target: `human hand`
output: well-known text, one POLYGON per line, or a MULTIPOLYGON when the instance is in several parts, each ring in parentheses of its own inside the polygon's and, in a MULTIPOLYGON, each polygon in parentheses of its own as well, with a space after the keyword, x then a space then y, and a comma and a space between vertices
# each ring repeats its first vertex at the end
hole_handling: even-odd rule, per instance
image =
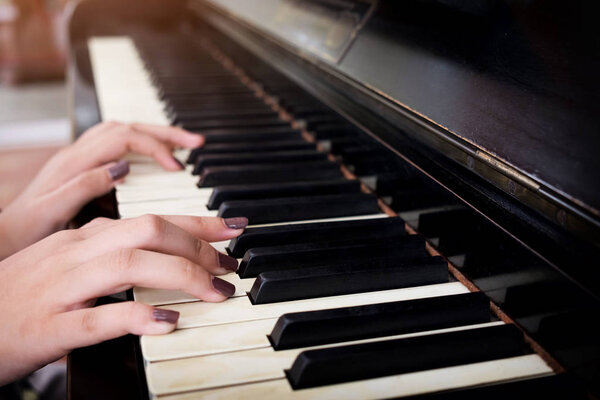
POLYGON ((192 148, 201 146, 205 139, 200 135, 193 134, 178 128, 136 124, 125 124, 108 122, 97 125, 85 132, 76 142, 60 151, 50 159, 33 181, 21 195, 0 213, 0 233, 3 237, 3 241, 0 245, 0 260, 52 233, 64 228, 83 206, 91 200, 108 192, 129 172, 128 165, 125 161, 115 162, 130 152, 151 156, 168 171, 177 171, 184 167, 173 157, 172 150, 176 147, 192 148))
POLYGON ((65 355, 74 348, 90 345, 126 334, 163 334, 174 330, 179 313, 133 302, 123 302, 90 308, 98 297, 120 292, 135 286, 182 290, 205 301, 214 302, 223 301, 235 292, 235 286, 214 276, 225 274, 237 269, 237 260, 215 251, 206 241, 220 241, 238 236, 244 229, 234 229, 227 226, 244 226, 239 220, 177 216, 162 217, 147 215, 135 219, 119 220, 97 219, 79 229, 60 231, 0 262, 0 386, 5 384, 65 355))

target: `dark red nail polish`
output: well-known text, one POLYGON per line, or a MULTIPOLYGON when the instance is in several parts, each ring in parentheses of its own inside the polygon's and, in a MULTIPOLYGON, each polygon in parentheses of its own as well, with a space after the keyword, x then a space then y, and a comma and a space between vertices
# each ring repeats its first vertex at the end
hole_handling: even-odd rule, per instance
POLYGON ((128 161, 122 160, 109 168, 108 172, 110 176, 113 181, 118 180, 122 178, 128 174, 130 170, 128 161))
POLYGON ((236 259, 225 254, 219 253, 218 255, 219 259, 219 263, 221 267, 230 271, 236 271, 238 268, 238 262, 236 259))
POLYGON ((155 308, 152 315, 154 320, 158 322, 165 322, 171 324, 175 324, 178 320, 180 314, 179 312, 165 309, 155 308))
POLYGON ((244 229, 248 224, 248 218, 244 217, 233 217, 231 218, 226 218, 225 217, 224 222, 227 227, 231 229, 244 229))
POLYGON ((174 157, 173 160, 179 165, 181 169, 185 169, 185 167, 183 163, 181 161, 174 157))
POLYGON ((212 283, 213 281, 213 287, 218 291, 225 296, 230 297, 234 294, 236 289, 234 285, 224 280, 217 277, 214 277, 212 283))

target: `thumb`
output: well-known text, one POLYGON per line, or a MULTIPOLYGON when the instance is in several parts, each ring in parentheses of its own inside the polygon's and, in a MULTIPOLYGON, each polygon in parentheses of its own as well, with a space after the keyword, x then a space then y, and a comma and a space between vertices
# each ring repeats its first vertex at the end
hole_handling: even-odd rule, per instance
POLYGON ((134 302, 121 302, 90 308, 76 310, 60 314, 55 317, 53 331, 56 335, 56 339, 61 343, 56 343, 57 347, 69 350, 80 347, 92 345, 128 334, 141 335, 153 335, 169 333, 175 329, 179 316, 179 312, 150 306, 145 304, 134 302))
POLYGON ((129 173, 129 163, 123 160, 116 163, 112 163, 83 172, 79 174, 49 194, 44 197, 44 205, 46 210, 51 210, 53 215, 58 219, 57 223, 61 224, 65 224, 73 218, 80 210, 83 206, 93 199, 107 193, 114 188, 115 184, 117 183, 129 173))

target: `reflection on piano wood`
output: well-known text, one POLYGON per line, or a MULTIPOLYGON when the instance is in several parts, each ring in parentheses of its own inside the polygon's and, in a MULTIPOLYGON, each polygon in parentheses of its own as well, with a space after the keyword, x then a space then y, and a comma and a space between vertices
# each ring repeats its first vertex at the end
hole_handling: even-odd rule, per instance
MULTIPOLYGON (((137 48, 129 38, 92 39, 90 47, 102 119, 167 124, 173 121, 190 130, 206 133, 207 145, 188 155, 178 151, 177 156, 188 161, 187 170, 168 174, 147 159, 132 158, 131 176, 116 190, 122 219, 149 213, 234 216, 249 216, 250 226, 239 239, 214 246, 240 258, 240 271, 225 278, 236 285, 236 295, 221 304, 203 303, 177 291, 134 288, 135 299, 181 312, 177 330, 171 335, 140 338, 150 395, 167 399, 217 398, 351 398, 362 399, 398 397, 528 379, 529 389, 555 385, 552 368, 530 348, 519 329, 491 314, 489 298, 472 291, 448 273, 447 261, 427 253, 424 238, 406 233, 404 220, 395 216, 363 186, 349 182, 336 162, 321 151, 325 147, 345 161, 357 176, 372 177, 371 171, 380 165, 381 148, 286 78, 272 74, 260 85, 248 80, 232 63, 214 50, 199 46, 183 36, 138 38, 137 48), (302 124, 285 119, 291 112, 302 124), (308 131, 319 146, 305 140, 308 131)), ((452 241, 446 220, 471 215, 455 201, 430 186, 420 185, 416 191, 407 186, 392 195, 392 205, 419 203, 421 211, 407 205, 404 219, 417 221, 425 236, 439 238, 438 245, 448 256, 461 255, 461 241, 452 241)), ((404 176, 393 173, 377 175, 375 187, 381 195, 411 173, 405 168, 404 176)))

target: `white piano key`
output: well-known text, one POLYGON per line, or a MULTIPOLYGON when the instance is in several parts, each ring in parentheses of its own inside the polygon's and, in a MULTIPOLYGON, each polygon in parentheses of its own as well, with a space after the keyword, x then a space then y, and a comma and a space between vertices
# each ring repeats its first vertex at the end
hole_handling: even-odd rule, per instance
POLYGON ((208 216, 212 217, 217 216, 218 210, 207 210, 201 199, 190 198, 192 199, 172 199, 142 202, 120 204, 119 207, 121 218, 132 218, 147 214, 174 215, 208 216))
POLYGON ((337 343, 319 346, 277 351, 270 347, 187 358, 150 363, 146 367, 147 382, 152 393, 157 394, 164 394, 195 390, 200 390, 277 379, 285 379, 285 370, 290 368, 297 357, 301 352, 314 349, 338 347, 353 344, 370 343, 442 333, 482 328, 505 324, 499 321, 482 324, 465 326, 429 331, 337 343))
POLYGON ((104 121, 135 122, 140 122, 163 125, 169 125, 170 122, 164 111, 164 105, 158 97, 156 91, 151 84, 149 77, 131 39, 127 37, 96 37, 90 39, 88 43, 101 116, 104 121))
POLYGON ((227 353, 250 349, 267 348, 272 347, 267 337, 273 330, 278 318, 248 321, 186 329, 179 329, 167 335, 157 336, 145 336, 140 339, 145 360, 151 362, 202 356, 210 354, 227 353))
POLYGON ((153 336, 147 335, 141 337, 140 342, 144 359, 148 362, 214 354, 227 352, 270 347, 267 335, 271 332, 277 319, 267 319, 198 328, 184 329, 179 329, 167 335, 157 335, 153 336))
POLYGON ((378 303, 464 293, 470 292, 467 288, 459 282, 448 283, 374 292, 345 295, 260 305, 253 305, 247 297, 231 298, 222 303, 206 303, 202 302, 175 304, 165 308, 181 312, 177 328, 187 328, 278 317, 284 313, 291 312, 307 311, 378 303))
MULTIPOLYGON (((151 305, 165 305, 190 302, 196 302, 200 300, 197 298, 184 292, 177 290, 158 289, 139 287, 134 287, 134 299, 139 302, 151 305)), ((246 297, 252 286, 256 278, 240 279, 239 277, 235 272, 224 275, 218 277, 227 281, 236 287, 236 291, 232 297, 246 297)))
POLYGON ((364 220, 368 219, 389 218, 389 215, 382 213, 376 214, 370 214, 366 215, 350 216, 330 218, 317 219, 311 220, 291 221, 287 221, 275 223, 261 224, 252 225, 252 227, 263 227, 285 225, 305 224, 312 223, 330 222, 345 221, 364 220))
POLYGON ((171 186, 165 187, 155 186, 149 187, 141 187, 136 190, 117 190, 116 195, 118 204, 132 203, 152 201, 163 200, 186 199, 199 199, 204 205, 208 200, 209 196, 205 196, 198 188, 186 186, 184 187, 171 186))
POLYGON ((278 400, 282 399, 305 400, 332 400, 336 399, 357 400, 362 400, 403 397, 468 387, 531 377, 538 377, 552 374, 552 370, 537 354, 528 355, 438 369, 427 370, 404 374, 300 390, 293 390, 286 379, 282 379, 203 391, 196 391, 171 395, 158 395, 157 399, 172 400, 209 399, 213 400, 237 398, 243 393, 243 399, 278 400))

